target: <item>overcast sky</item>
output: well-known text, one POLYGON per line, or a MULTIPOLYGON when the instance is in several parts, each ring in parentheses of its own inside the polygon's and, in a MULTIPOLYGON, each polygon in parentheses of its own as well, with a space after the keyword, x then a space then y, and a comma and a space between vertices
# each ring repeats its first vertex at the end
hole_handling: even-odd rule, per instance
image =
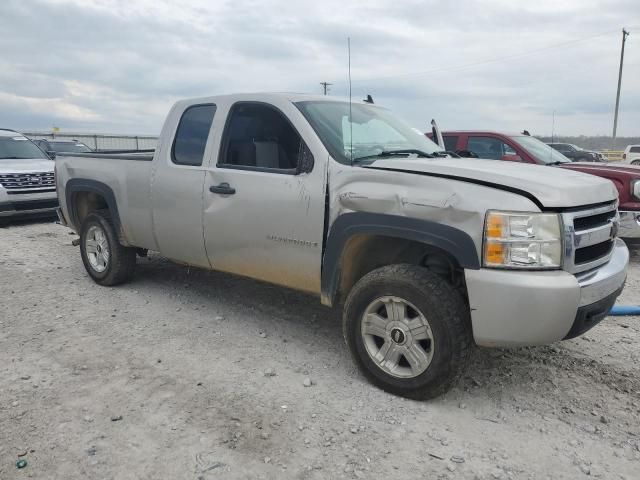
POLYGON ((369 94, 411 121, 414 126, 426 130, 431 118, 436 118, 443 129, 462 128, 517 130, 525 128, 535 134, 550 135, 554 110, 556 134, 611 134, 619 60, 622 25, 631 30, 626 47, 618 136, 640 135, 640 0, 435 1, 415 0, 317 1, 289 0, 0 0, 0 126, 24 130, 49 130, 55 125, 63 131, 157 134, 171 103, 180 98, 238 92, 271 91, 321 92, 320 81, 332 82, 331 95, 347 94, 347 37, 351 36, 353 95, 358 100, 369 94))

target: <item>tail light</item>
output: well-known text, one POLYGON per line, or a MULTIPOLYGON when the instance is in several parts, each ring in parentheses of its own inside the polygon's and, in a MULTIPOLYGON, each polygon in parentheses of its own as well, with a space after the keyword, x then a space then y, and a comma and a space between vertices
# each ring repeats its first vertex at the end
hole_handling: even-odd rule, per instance
POLYGON ((626 160, 626 153, 623 153, 622 158, 622 160, 626 160))

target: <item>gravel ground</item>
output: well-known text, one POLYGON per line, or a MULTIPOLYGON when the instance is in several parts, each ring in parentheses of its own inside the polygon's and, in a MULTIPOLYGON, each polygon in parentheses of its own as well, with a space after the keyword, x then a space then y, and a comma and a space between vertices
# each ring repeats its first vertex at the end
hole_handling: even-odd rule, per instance
MULTIPOLYGON (((579 478, 636 479, 640 470, 640 323, 636 317, 610 317, 582 338, 545 347, 475 351, 467 376, 449 394, 428 403, 396 398, 369 385, 354 368, 341 336, 339 314, 321 306, 314 297, 233 276, 181 267, 155 255, 140 260, 134 281, 118 288, 97 287, 87 276, 68 230, 52 223, 26 223, 0 228, 0 479, 28 478, 47 479, 318 479, 351 478, 574 479, 579 478), (16 469, 17 459, 28 461, 26 468, 16 469)), ((620 304, 640 304, 640 268, 634 262, 620 304)))

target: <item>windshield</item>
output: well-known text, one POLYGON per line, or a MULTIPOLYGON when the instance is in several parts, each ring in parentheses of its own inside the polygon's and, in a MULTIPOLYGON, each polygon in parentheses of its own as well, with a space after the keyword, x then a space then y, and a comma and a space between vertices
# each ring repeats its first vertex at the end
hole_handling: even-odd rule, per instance
POLYGON ((549 164, 566 163, 571 161, 561 153, 550 146, 535 138, 530 136, 526 136, 516 136, 510 137, 530 154, 542 163, 549 164))
POLYGON ((50 150, 58 153, 63 152, 84 153, 91 152, 91 149, 83 143, 59 142, 51 142, 50 140, 49 144, 50 150))
POLYGON ((411 156, 425 156, 443 150, 418 130, 412 128, 385 109, 373 105, 351 104, 351 122, 349 122, 350 114, 350 103, 329 101, 306 101, 295 103, 310 123, 334 159, 343 164, 349 164, 353 161, 368 159, 369 163, 380 157, 399 158, 411 156))
POLYGON ((15 159, 49 159, 43 151, 25 137, 18 135, 13 136, 0 136, 0 160, 15 159))

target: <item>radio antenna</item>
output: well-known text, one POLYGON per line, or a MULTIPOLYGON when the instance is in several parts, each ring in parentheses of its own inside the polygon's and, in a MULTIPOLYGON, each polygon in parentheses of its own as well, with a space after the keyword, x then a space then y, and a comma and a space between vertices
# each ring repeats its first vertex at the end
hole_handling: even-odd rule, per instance
POLYGON ((347 40, 348 46, 348 70, 349 92, 349 115, 350 137, 350 161, 352 167, 353 165, 353 138, 352 131, 353 133, 352 124, 352 93, 351 70, 351 59, 350 40, 350 36, 347 40))

